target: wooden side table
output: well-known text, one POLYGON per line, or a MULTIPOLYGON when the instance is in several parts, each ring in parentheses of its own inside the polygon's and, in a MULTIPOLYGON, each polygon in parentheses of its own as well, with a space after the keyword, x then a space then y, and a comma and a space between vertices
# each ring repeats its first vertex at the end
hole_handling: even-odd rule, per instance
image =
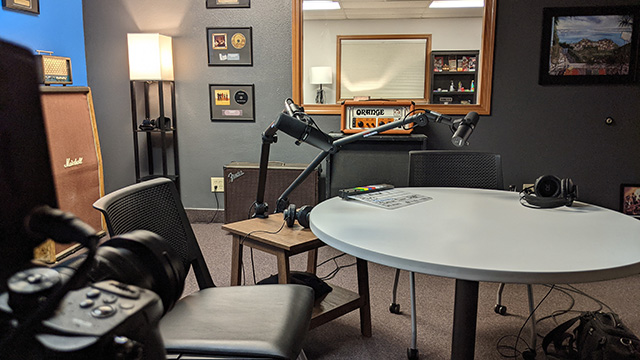
MULTIPOLYGON (((317 262, 317 249, 325 244, 316 237, 309 229, 305 229, 296 223, 294 228, 282 227, 284 222, 282 214, 271 214, 267 219, 256 218, 222 225, 222 229, 229 231, 233 235, 231 281, 232 286, 240 285, 241 275, 243 245, 275 255, 277 259, 279 283, 287 284, 290 274, 289 257, 301 253, 308 251, 307 272, 315 273, 317 262)), ((360 325, 362 336, 371 337, 371 326, 370 299, 368 281, 368 266, 365 260, 357 259, 357 270, 358 294, 331 284, 333 290, 318 304, 314 308, 310 328, 314 328, 356 309, 360 309, 360 325)))

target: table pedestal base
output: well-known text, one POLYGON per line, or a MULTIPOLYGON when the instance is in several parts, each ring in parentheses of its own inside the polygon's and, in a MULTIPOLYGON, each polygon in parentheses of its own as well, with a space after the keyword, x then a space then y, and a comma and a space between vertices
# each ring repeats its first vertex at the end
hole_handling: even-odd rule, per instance
POLYGON ((453 326, 453 334, 451 356, 451 360, 469 360, 474 358, 477 315, 478 297, 479 283, 475 281, 461 280, 456 280, 454 313, 453 326))

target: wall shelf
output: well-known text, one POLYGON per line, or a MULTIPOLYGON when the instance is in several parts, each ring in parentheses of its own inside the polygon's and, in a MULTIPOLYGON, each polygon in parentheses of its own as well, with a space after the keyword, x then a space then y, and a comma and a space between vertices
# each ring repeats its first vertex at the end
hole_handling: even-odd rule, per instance
POLYGON ((476 70, 479 62, 479 51, 475 50, 464 50, 462 51, 432 51, 431 58, 430 82, 431 86, 430 103, 435 104, 477 104, 476 86, 478 82, 477 72, 476 70), (466 90, 473 88, 475 91, 460 91, 460 86, 466 90), (452 82, 455 90, 450 92, 452 82), (450 71, 451 67, 455 67, 455 71, 450 71))

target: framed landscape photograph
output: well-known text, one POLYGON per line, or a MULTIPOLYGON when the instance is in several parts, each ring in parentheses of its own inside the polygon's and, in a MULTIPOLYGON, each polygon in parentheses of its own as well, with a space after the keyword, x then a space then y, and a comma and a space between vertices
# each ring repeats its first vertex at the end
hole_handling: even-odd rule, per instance
POLYGON ((625 214, 640 218, 640 184, 621 184, 620 191, 620 211, 625 214))
POLYGON ((543 85, 552 84, 573 84, 628 83, 636 81, 638 61, 638 27, 640 23, 640 6, 617 6, 607 7, 544 8, 539 83, 543 85))
POLYGON ((252 66, 252 27, 244 28, 207 28, 208 66, 252 66))
POLYGON ((250 8, 250 0, 206 0, 206 7, 209 8, 250 8))

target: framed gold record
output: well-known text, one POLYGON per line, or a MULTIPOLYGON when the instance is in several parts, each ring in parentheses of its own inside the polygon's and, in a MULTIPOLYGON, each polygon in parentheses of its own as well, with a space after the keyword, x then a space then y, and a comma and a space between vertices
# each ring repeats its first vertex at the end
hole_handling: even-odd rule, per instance
POLYGON ((207 28, 208 62, 208 66, 253 66, 252 41, 252 27, 229 27, 225 28, 219 27, 212 27, 207 28))
POLYGON ((246 43, 246 38, 243 34, 238 32, 233 35, 231 39, 232 46, 237 49, 241 49, 245 47, 246 43))

